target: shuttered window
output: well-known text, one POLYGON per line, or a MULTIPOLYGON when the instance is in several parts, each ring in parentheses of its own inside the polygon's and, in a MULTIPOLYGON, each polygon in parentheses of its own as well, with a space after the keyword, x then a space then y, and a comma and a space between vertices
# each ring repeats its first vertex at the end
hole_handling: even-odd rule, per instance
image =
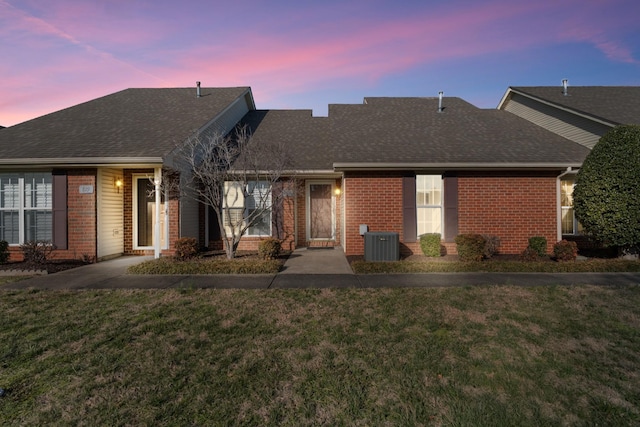
POLYGON ((23 174, 0 174, 0 240, 4 240, 11 244, 21 244, 28 241, 51 241, 53 233, 52 227, 53 223, 53 182, 51 173, 25 173, 23 174))

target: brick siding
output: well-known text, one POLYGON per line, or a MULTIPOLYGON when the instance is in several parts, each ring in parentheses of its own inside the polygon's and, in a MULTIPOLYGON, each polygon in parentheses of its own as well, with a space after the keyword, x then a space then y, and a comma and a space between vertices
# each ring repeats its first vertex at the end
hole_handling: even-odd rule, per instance
POLYGON ((459 207, 459 234, 469 233, 490 234, 498 236, 501 241, 499 252, 505 254, 518 254, 528 246, 528 238, 534 236, 544 236, 547 240, 547 251, 550 252, 557 239, 557 197, 556 176, 499 176, 479 176, 459 177, 458 199, 459 207))
POLYGON ((407 253, 412 250, 403 243, 402 184, 402 174, 391 172, 387 173, 353 173, 345 175, 343 183, 343 198, 345 205, 345 255, 364 255, 364 239, 359 232, 359 227, 362 223, 367 225, 369 231, 399 232, 402 253, 407 253))
MULTIPOLYGON (((501 238, 500 254, 517 254, 526 248, 530 236, 544 236, 547 240, 547 251, 551 251, 557 235, 556 174, 541 174, 496 173, 492 174, 459 174, 458 189, 458 234, 468 233, 491 234, 501 238)), ((402 194, 402 173, 389 172, 383 173, 349 173, 345 176, 343 190, 346 209, 345 234, 345 254, 350 255, 362 255, 364 251, 364 239, 359 233, 359 224, 367 224, 370 231, 398 232, 400 237, 400 251, 402 256, 422 253, 418 242, 406 242, 403 233, 402 194)), ((457 254, 455 244, 442 242, 447 254, 457 254)))

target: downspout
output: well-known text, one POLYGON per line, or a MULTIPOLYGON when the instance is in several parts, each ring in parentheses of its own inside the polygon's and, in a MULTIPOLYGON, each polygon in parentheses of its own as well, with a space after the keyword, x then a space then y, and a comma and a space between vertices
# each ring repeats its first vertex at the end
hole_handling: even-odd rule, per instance
POLYGON ((561 192, 561 181, 564 176, 577 173, 577 171, 572 169, 572 167, 567 167, 566 171, 558 175, 556 183, 557 209, 557 236, 556 241, 560 241, 562 238, 562 215, 561 192))
POLYGON ((154 168, 154 182, 155 204, 155 214, 154 237, 154 258, 156 259, 160 258, 161 250, 161 187, 162 179, 161 168, 154 168))

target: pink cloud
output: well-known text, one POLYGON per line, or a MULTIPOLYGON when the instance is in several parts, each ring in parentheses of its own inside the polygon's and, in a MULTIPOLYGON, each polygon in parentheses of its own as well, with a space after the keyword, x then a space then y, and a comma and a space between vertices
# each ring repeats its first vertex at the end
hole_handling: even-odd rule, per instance
MULTIPOLYGON (((541 48, 569 42, 590 43, 612 61, 637 63, 630 47, 616 40, 617 23, 626 28, 636 28, 630 13, 623 19, 606 18, 609 3, 594 0, 554 2, 517 2, 502 0, 487 2, 450 2, 430 7, 419 2, 403 11, 394 6, 392 16, 375 15, 374 9, 356 13, 361 8, 347 2, 317 6, 313 9, 281 8, 270 16, 259 3, 248 7, 250 16, 233 17, 238 8, 213 15, 209 9, 195 12, 214 16, 217 20, 210 25, 192 25, 193 5, 181 5, 174 11, 166 10, 168 3, 123 1, 91 2, 77 0, 43 3, 26 0, 18 9, 12 1, 0 0, 0 37, 16 47, 4 53, 8 60, 0 66, 0 125, 6 125, 39 114, 128 87, 192 86, 198 80, 209 86, 252 85, 259 102, 271 102, 286 93, 294 93, 329 85, 372 87, 386 77, 408 72, 418 67, 435 68, 451 60, 487 57, 494 54, 521 53, 532 47, 541 48)), ((203 17, 198 24, 209 23, 203 17)))

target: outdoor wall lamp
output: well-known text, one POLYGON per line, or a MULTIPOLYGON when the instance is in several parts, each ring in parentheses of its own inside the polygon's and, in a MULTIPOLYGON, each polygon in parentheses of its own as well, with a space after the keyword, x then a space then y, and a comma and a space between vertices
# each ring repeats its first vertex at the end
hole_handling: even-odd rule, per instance
POLYGON ((336 187, 334 191, 334 193, 336 196, 340 196, 341 192, 341 189, 338 187, 336 187))
POLYGON ((123 185, 123 179, 121 178, 114 178, 114 186, 119 194, 120 190, 120 189, 123 185))

